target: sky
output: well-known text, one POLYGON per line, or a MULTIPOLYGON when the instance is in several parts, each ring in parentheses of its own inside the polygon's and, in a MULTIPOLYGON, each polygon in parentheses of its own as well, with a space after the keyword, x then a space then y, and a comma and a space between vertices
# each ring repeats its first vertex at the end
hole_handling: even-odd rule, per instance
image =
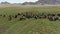
POLYGON ((22 3, 27 1, 28 2, 34 2, 38 0, 0 0, 0 2, 2 2, 6 1, 12 3, 22 3))

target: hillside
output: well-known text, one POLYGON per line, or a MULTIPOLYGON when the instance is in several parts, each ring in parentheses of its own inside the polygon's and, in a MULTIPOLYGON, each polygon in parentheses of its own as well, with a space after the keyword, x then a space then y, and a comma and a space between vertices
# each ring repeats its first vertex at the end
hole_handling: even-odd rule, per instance
MULTIPOLYGON (((13 3, 18 5, 18 4, 22 5, 20 4, 25 5, 33 5, 42 4, 40 5, 49 4, 54 4, 52 5, 56 4, 60 4, 60 0, 39 0, 35 2, 30 2, 18 3, 13 3)), ((1 4, 12 4, 6 1, 5 2, 1 2, 1 4)))
POLYGON ((60 4, 60 0, 38 0, 37 2, 39 3, 40 1, 40 3, 49 4, 60 4))

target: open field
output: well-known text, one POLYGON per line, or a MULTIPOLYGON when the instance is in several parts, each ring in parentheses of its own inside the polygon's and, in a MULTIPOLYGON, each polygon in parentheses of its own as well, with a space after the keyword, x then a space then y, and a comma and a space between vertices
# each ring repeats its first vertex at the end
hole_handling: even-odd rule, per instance
POLYGON ((33 12, 34 14, 43 13, 47 14, 52 13, 50 14, 54 13, 52 14, 58 14, 59 13, 60 15, 60 6, 41 6, 43 7, 37 6, 36 7, 30 6, 31 7, 27 6, 22 7, 24 6, 15 7, 17 6, 13 7, 4 7, 0 8, 0 15, 1 15, 6 15, 6 17, 2 17, 0 16, 0 34, 60 34, 60 21, 50 21, 47 19, 33 19, 33 18, 20 21, 17 19, 19 18, 15 19, 13 17, 13 20, 9 21, 7 16, 12 15, 16 15, 18 13, 24 12, 22 13, 29 12, 33 12))

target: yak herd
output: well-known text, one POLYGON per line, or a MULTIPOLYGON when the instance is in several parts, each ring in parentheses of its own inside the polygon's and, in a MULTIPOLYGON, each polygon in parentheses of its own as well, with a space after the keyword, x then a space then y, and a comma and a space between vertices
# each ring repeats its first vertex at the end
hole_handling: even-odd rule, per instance
MULTIPOLYGON (((42 13, 38 14, 34 14, 31 12, 26 12, 24 13, 18 13, 14 15, 10 15, 8 16, 8 20, 12 20, 14 18, 18 18, 19 20, 23 20, 32 18, 37 19, 49 19, 51 21, 55 21, 60 20, 60 14, 48 14, 42 13)), ((6 17, 6 15, 3 15, 3 17, 6 17)), ((1 14, 0 16, 2 16, 1 14)))

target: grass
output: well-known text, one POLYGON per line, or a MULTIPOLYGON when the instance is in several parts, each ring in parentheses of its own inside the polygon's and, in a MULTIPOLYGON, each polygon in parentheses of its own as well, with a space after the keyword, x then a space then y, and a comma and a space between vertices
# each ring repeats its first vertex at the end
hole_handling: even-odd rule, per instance
MULTIPOLYGON (((27 19, 22 21, 18 21, 18 19, 14 19, 10 21, 9 22, 8 17, 0 17, 0 34, 60 34, 60 21, 50 21, 47 19, 36 19, 38 20, 34 19, 27 19)), ((60 7, 58 6, 59 7, 55 6, 48 6, 44 7, 10 7, 0 8, 0 14, 4 15, 4 14, 8 16, 9 15, 15 15, 15 14, 23 12, 23 13, 26 12, 33 12, 34 14, 43 13, 43 12, 47 14, 50 13, 56 13, 54 14, 60 13, 60 7)))

